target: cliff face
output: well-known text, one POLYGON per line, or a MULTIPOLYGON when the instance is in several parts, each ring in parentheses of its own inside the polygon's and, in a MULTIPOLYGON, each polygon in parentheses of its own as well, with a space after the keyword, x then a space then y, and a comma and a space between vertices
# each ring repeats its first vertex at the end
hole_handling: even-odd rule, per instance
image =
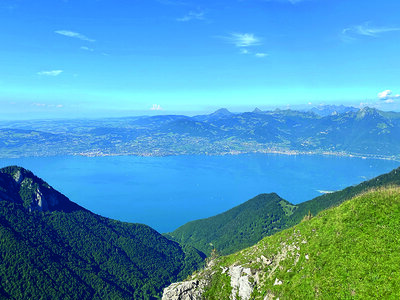
POLYGON ((199 300, 203 299, 202 294, 205 283, 205 281, 193 280, 191 281, 186 281, 182 282, 174 283, 164 289, 162 300, 199 300))
POLYGON ((216 258, 201 271, 192 275, 189 281, 174 284, 164 290, 164 300, 171 299, 181 300, 192 299, 239 299, 243 300, 256 299, 306 299, 367 298, 396 299, 400 297, 399 269, 395 267, 400 263, 400 244, 398 238, 398 229, 400 225, 400 187, 388 187, 365 193, 341 204, 340 206, 323 211, 316 216, 291 228, 264 239, 254 246, 228 256, 216 258))
POLYGON ((69 200, 69 199, 59 192, 55 190, 45 182, 26 169, 16 166, 12 166, 0 169, 0 199, 6 200, 11 202, 22 203, 24 207, 30 211, 59 211, 70 212, 78 210, 85 210, 85 209, 69 200))

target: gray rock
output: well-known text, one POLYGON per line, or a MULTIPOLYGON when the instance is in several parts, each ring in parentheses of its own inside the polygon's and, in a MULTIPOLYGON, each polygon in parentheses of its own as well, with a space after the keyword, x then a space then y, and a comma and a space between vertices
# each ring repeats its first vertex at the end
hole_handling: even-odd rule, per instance
POLYGON ((249 268, 245 268, 241 266, 231 266, 229 269, 229 274, 231 277, 231 282, 232 292, 231 299, 236 299, 236 295, 238 295, 240 300, 249 300, 252 292, 253 292, 253 285, 250 283, 249 278, 250 274, 251 276, 251 269, 249 268))
POLYGON ((193 280, 191 281, 186 281, 182 282, 174 283, 164 289, 162 300, 201 300, 203 296, 201 296, 204 284, 198 280, 193 280))

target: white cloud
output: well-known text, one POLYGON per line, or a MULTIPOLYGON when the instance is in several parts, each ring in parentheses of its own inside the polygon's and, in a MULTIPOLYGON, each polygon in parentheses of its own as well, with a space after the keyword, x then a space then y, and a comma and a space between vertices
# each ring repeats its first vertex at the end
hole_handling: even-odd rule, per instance
POLYGON ((223 37, 222 38, 230 43, 235 45, 237 47, 248 47, 253 46, 260 45, 261 41, 261 39, 253 34, 251 33, 233 33, 229 36, 223 37))
POLYGON ((389 103, 387 104, 392 103, 396 102, 392 99, 388 99, 383 102, 385 103, 389 103))
POLYGON ((249 54, 250 53, 249 50, 245 49, 240 49, 240 53, 243 54, 249 54))
POLYGON ((385 91, 378 93, 378 97, 383 100, 385 99, 392 94, 392 91, 390 90, 385 90, 385 91))
POLYGON ((393 103, 397 100, 400 99, 400 95, 399 94, 393 95, 391 90, 385 90, 379 93, 378 94, 378 98, 384 102, 385 103, 393 103))
POLYGON ((268 54, 264 53, 256 53, 255 56, 261 58, 268 56, 268 54))
POLYGON ((53 104, 37 103, 33 103, 30 105, 37 107, 55 108, 63 108, 64 106, 65 105, 59 104, 53 104))
POLYGON ((87 46, 83 46, 79 48, 82 50, 93 52, 95 50, 93 48, 85 47, 87 46))
POLYGON ((374 27, 369 25, 369 23, 365 23, 363 24, 354 26, 346 28, 342 30, 342 35, 344 38, 351 39, 356 37, 357 36, 378 37, 380 34, 388 32, 400 31, 400 27, 374 27))
POLYGON ((55 31, 55 33, 69 37, 74 38, 76 38, 85 41, 91 42, 95 42, 95 40, 87 37, 85 35, 75 32, 67 30, 57 30, 59 31, 55 31))
POLYGON ((183 17, 182 18, 178 18, 175 20, 182 22, 187 22, 193 20, 204 20, 204 12, 197 12, 191 11, 183 17))
POLYGON ((164 109, 158 104, 153 104, 151 108, 149 109, 153 111, 159 111, 164 109))
POLYGON ((64 70, 52 70, 50 71, 43 71, 37 72, 37 75, 46 76, 54 76, 52 77, 60 75, 63 71, 64 70))
POLYGON ((45 105, 47 104, 39 103, 32 103, 32 106, 43 107, 47 106, 45 105))

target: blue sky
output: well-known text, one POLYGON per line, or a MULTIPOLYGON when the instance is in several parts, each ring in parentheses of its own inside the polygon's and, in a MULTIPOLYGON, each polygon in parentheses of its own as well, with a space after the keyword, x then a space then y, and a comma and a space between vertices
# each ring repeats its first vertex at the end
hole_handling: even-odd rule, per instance
POLYGON ((353 0, 244 0, 205 1, 171 0, 0 0, 0 118, 78 117, 83 116, 108 116, 165 113, 181 113, 192 114, 211 111, 222 106, 234 111, 247 111, 257 106, 263 109, 319 105, 323 103, 330 104, 367 105, 386 110, 399 110, 400 95, 400 17, 400 0, 367 1, 353 0))

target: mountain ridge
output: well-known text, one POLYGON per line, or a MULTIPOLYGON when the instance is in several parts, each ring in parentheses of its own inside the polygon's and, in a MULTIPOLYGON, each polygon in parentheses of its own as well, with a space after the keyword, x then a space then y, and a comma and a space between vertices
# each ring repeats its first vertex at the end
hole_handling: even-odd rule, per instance
POLYGON ((400 186, 393 186, 368 191, 344 202, 338 206, 322 211, 314 217, 310 217, 299 224, 274 235, 266 237, 253 246, 225 257, 212 257, 204 269, 194 274, 185 281, 172 284, 164 290, 163 299, 239 299, 243 300, 258 299, 343 299, 351 298, 362 299, 397 299, 400 295, 400 286, 397 280, 400 274, 397 266, 400 260, 400 245, 397 238, 397 233, 400 222, 400 186))
POLYGON ((20 167, 14 166, 0 169, 0 295, 12 299, 39 299, 43 298, 60 299, 105 299, 109 298, 126 299, 154 299, 160 296, 163 287, 176 280, 184 278, 204 263, 204 254, 189 246, 182 246, 175 242, 169 240, 147 225, 121 222, 99 216, 75 204, 31 172, 20 167))
POLYGON ((400 112, 385 112, 366 107, 359 110, 351 109, 338 113, 321 116, 309 111, 283 110, 232 113, 223 109, 210 114, 191 117, 180 115, 163 115, 123 118, 87 120, 53 120, 6 122, 0 122, 0 153, 5 157, 64 155, 76 155, 95 156, 118 155, 156 156, 197 154, 216 155, 246 153, 296 153, 342 155, 394 159, 400 160, 400 112))
POLYGON ((182 244, 190 245, 200 250, 209 255, 213 249, 224 255, 233 253, 259 241, 264 237, 293 226, 301 222, 304 217, 308 215, 315 215, 321 211, 338 205, 351 198, 372 188, 394 185, 400 185, 400 167, 387 173, 363 182, 357 185, 348 187, 342 190, 319 196, 307 201, 294 205, 281 198, 276 193, 259 195, 221 214, 209 218, 192 221, 181 226, 172 232, 166 234, 166 236, 182 244), (239 218, 233 212, 239 211, 241 218, 239 218), (229 224, 229 227, 220 226, 221 223, 229 224))

